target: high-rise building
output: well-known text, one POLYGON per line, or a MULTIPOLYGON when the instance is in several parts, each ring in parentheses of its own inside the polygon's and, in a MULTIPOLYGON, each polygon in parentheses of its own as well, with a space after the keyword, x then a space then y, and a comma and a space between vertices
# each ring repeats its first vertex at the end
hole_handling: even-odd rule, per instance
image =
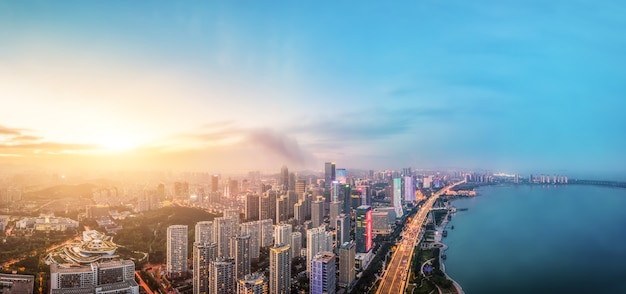
POLYGON ((325 185, 326 189, 329 189, 330 188, 330 184, 336 179, 336 175, 335 164, 334 162, 326 162, 325 165, 325 185))
POLYGON ((251 193, 246 194, 245 219, 249 221, 259 220, 259 211, 260 199, 259 195, 251 193))
POLYGON ((339 253, 339 277, 338 284, 343 287, 349 287, 355 278, 355 246, 354 242, 347 242, 340 246, 339 253))
POLYGON ((300 257, 301 255, 302 241, 302 234, 299 232, 292 232, 291 237, 291 254, 292 258, 300 257))
POLYGON ((351 226, 350 221, 350 216, 342 213, 336 219, 336 233, 337 243, 339 244, 343 244, 347 242, 351 241, 350 234, 350 230, 351 226))
POLYGON ((361 185, 356 188, 360 195, 361 201, 360 205, 371 205, 371 196, 370 187, 365 185, 361 185))
POLYGON ((267 219, 259 221, 261 225, 261 246, 264 247, 268 247, 273 245, 274 243, 274 235, 273 220, 269 219, 267 219))
POLYGON ((352 206, 352 202, 351 193, 352 190, 350 185, 347 184, 340 187, 342 188, 339 190, 340 196, 343 202, 343 212, 347 214, 351 213, 352 206))
POLYGON ((312 260, 310 284, 310 294, 335 294, 336 278, 335 256, 332 252, 324 251, 317 254, 312 260))
POLYGON ((258 221, 254 221, 252 222, 242 223, 240 226, 240 233, 243 235, 250 235, 250 258, 253 259, 259 258, 261 243, 261 223, 258 221))
POLYGON ((277 221, 279 222, 286 221, 288 218, 288 213, 289 209, 288 208, 289 204, 289 200, 287 196, 283 195, 276 199, 276 213, 277 221))
POLYGON ((193 294, 208 294, 208 286, 209 278, 208 274, 209 266, 210 262, 214 260, 217 256, 217 243, 202 243, 194 242, 193 247, 193 294))
POLYGON ((225 293, 234 294, 235 292, 236 279, 235 278, 235 260, 231 258, 219 258, 215 260, 210 262, 208 274, 209 274, 209 294, 220 294, 225 293))
POLYGON ((245 276, 243 279, 238 280, 237 294, 269 294, 269 286, 265 277, 265 276, 259 273, 253 273, 245 276))
POLYGON ((279 184, 282 190, 285 191, 289 190, 289 174, 288 169, 286 166, 282 166, 280 174, 280 177, 279 184))
POLYGON ((313 227, 317 227, 321 225, 323 221, 324 213, 324 202, 320 200, 317 200, 312 203, 311 214, 311 218, 313 227))
POLYGON ((274 227, 274 244, 291 245, 291 241, 292 227, 290 224, 279 224, 274 227))
POLYGON ((347 182, 347 176, 346 169, 336 169, 336 178, 335 180, 341 184, 346 184, 347 182))
POLYGON ((307 236, 306 240, 307 244, 306 248, 307 268, 307 273, 311 274, 310 273, 311 269, 311 262, 314 256, 318 253, 326 249, 326 236, 324 227, 314 227, 314 228, 307 230, 307 236))
POLYGON ((271 212, 271 206, 270 202, 271 200, 268 194, 266 192, 264 195, 260 196, 259 201, 259 208, 258 206, 259 212, 259 219, 263 220, 266 219, 273 219, 273 216, 275 212, 271 212))
POLYGON ((213 222, 211 221, 201 221, 196 223, 195 228, 195 242, 198 243, 210 243, 214 242, 214 235, 213 222))
MULTIPOLYGON (((392 205, 396 213, 396 217, 400 218, 401 217, 403 216, 402 201, 402 178, 394 178, 393 181, 393 186, 392 205)), ((358 250, 358 243, 357 245, 357 252, 358 250)))
POLYGON ((237 226, 239 225, 240 217, 240 213, 239 209, 233 208, 228 208, 223 211, 223 213, 224 217, 233 219, 235 221, 235 225, 237 226))
POLYGON ((291 257, 290 253, 291 250, 289 245, 277 244, 270 248, 270 293, 275 294, 287 294, 291 293, 290 284, 291 286, 291 257))
POLYGON ((250 235, 237 235, 231 239, 231 255, 235 260, 235 268, 236 278, 240 279, 251 272, 250 243, 250 235))
POLYGON ((218 191, 218 187, 219 177, 218 175, 212 175, 211 180, 211 192, 216 192, 218 191))
POLYGON ((409 176, 405 176, 407 177, 404 177, 404 200, 407 202, 413 202, 416 200, 415 195, 415 186, 413 180, 413 178, 409 176))
POLYGON ((356 226, 355 230, 356 248, 356 253, 367 253, 371 249, 372 243, 372 211, 371 206, 359 206, 356 211, 356 226))
POLYGON ((183 277, 187 272, 187 263, 188 229, 187 225, 173 225, 168 227, 167 232, 166 274, 173 279, 183 277))
POLYGON ((342 203, 337 201, 338 202, 331 202, 330 205, 330 212, 329 216, 330 220, 329 227, 334 229, 336 225, 335 221, 337 217, 341 212, 342 207, 342 203))
POLYGON ((298 197, 299 197, 305 192, 306 186, 306 180, 302 179, 298 179, 295 183, 295 192, 298 197))
POLYGON ((237 234, 238 229, 235 225, 235 219, 228 217, 218 217, 214 219, 215 233, 215 240, 218 245, 218 257, 230 257, 230 239, 237 234))
POLYGON ((301 224, 305 221, 306 211, 305 213, 305 208, 303 204, 303 201, 300 201, 295 204, 294 205, 294 217, 297 223, 297 224, 301 224))

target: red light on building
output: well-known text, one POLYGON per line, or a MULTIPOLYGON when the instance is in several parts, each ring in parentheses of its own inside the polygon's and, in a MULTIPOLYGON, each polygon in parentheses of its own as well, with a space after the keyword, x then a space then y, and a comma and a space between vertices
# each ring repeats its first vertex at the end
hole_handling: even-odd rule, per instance
POLYGON ((373 222, 372 215, 372 210, 368 210, 366 214, 366 250, 368 253, 372 246, 372 226, 373 222))

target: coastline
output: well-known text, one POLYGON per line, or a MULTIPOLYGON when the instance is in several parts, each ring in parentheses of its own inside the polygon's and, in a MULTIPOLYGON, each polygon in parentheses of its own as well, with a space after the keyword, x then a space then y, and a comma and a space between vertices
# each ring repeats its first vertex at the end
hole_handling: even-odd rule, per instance
POLYGON ((444 274, 446 278, 450 280, 453 284, 458 294, 465 294, 460 284, 457 282, 447 274, 445 269, 445 265, 442 259, 442 254, 449 248, 446 244, 442 242, 442 235, 443 231, 447 228, 448 221, 448 217, 446 217, 450 214, 449 210, 442 224, 436 228, 437 233, 435 239, 436 243, 438 243, 442 245, 439 251, 439 263, 441 266, 441 270, 444 274))

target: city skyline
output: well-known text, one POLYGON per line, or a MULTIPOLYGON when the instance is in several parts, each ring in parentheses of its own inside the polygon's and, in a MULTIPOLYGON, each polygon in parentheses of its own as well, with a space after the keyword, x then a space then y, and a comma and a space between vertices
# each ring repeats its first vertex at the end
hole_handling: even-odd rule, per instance
POLYGON ((562 171, 570 173, 624 171, 626 139, 621 136, 626 120, 622 115, 625 70, 617 60, 623 59, 624 4, 607 1, 592 4, 577 0, 567 4, 536 1, 509 3, 423 1, 419 3, 316 5, 300 3, 247 4, 245 8, 229 3, 96 3, 68 2, 52 4, 22 1, 0 3, 0 35, 5 41, 0 51, 0 98, 7 106, 0 108, 0 167, 69 167, 102 169, 277 170, 283 164, 293 169, 321 169, 325 161, 336 161, 339 167, 371 169, 411 167, 476 169, 481 168, 507 172, 562 171))

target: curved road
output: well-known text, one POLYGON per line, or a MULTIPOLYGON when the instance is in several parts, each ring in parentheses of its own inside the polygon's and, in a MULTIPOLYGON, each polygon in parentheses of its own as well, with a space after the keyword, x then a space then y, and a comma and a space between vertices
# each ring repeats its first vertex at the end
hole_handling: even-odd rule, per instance
POLYGON ((377 293, 381 294, 392 293, 404 293, 406 287, 409 271, 411 267, 411 259, 413 255, 414 249, 423 234, 422 225, 426 219, 430 210, 435 202, 441 195, 446 193, 449 189, 464 182, 460 181, 444 188, 428 199, 424 205, 420 209, 416 215, 405 228, 402 234, 402 240, 396 244, 397 248, 392 257, 389 265, 383 276, 380 286, 378 288, 377 293))

